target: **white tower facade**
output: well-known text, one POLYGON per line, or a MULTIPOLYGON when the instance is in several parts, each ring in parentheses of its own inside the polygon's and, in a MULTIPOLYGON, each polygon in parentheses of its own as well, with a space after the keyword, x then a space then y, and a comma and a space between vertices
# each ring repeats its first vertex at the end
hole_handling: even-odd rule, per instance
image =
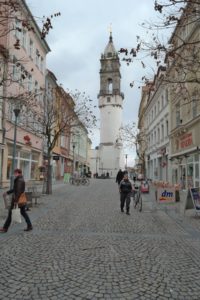
POLYGON ((104 52, 101 56, 100 63, 101 63, 100 76, 100 91, 98 96, 100 113, 100 134, 99 157, 99 170, 101 174, 108 172, 111 177, 115 176, 120 168, 123 169, 124 167, 124 162, 123 147, 122 143, 120 139, 120 128, 122 125, 122 118, 123 102, 124 96, 121 92, 121 83, 120 64, 118 54, 115 49, 113 42, 112 36, 110 33, 109 41, 106 47, 104 52))

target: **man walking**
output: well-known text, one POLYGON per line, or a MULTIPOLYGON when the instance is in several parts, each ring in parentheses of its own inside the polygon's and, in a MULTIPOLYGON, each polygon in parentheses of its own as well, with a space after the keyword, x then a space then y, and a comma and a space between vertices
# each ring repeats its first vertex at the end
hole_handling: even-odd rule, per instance
POLYGON ((124 173, 120 168, 119 170, 116 177, 116 181, 118 184, 118 186, 123 178, 124 174, 124 173))
MULTIPOLYGON (((21 194, 24 193, 25 189, 25 183, 24 179, 22 175, 22 171, 19 169, 15 169, 14 172, 14 176, 15 176, 13 189, 10 190, 4 193, 4 195, 7 194, 13 194, 12 197, 11 205, 9 209, 7 218, 4 224, 3 228, 0 228, 0 232, 2 233, 6 233, 7 232, 12 220, 12 210, 17 204, 21 194)), ((20 208, 20 212, 22 216, 23 216, 27 224, 27 228, 23 230, 25 231, 29 231, 33 229, 31 222, 27 213, 26 212, 26 204, 25 204, 21 207, 20 208)))
POLYGON ((124 212, 124 207, 126 201, 126 214, 129 215, 130 215, 130 200, 131 202, 130 194, 132 190, 132 185, 128 178, 128 174, 126 173, 125 173, 123 178, 121 182, 120 183, 119 187, 120 195, 120 202, 121 212, 124 212))

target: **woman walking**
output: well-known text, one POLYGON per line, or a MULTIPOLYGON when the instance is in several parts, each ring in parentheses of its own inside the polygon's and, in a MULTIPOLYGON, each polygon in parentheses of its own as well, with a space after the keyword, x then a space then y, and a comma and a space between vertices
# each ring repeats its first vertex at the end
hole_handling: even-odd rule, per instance
MULTIPOLYGON (((7 232, 12 220, 12 209, 16 207, 20 197, 23 192, 24 194, 25 188, 25 183, 24 179, 22 175, 22 171, 19 169, 15 169, 14 172, 14 176, 15 176, 13 189, 11 189, 3 194, 6 195, 13 194, 12 197, 11 205, 9 209, 7 218, 2 228, 0 228, 0 233, 5 233, 7 232)), ((29 231, 33 229, 30 219, 26 211, 26 204, 25 204, 20 207, 20 212, 21 214, 24 218, 27 225, 27 228, 23 230, 25 231, 29 231)))

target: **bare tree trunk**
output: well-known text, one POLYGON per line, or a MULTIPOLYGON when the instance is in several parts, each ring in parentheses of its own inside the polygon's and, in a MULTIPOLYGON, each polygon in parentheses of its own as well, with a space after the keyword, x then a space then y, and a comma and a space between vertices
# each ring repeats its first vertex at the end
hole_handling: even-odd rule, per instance
POLYGON ((46 188, 45 194, 52 194, 52 171, 51 158, 51 154, 48 150, 48 157, 47 172, 46 185, 45 190, 46 188))

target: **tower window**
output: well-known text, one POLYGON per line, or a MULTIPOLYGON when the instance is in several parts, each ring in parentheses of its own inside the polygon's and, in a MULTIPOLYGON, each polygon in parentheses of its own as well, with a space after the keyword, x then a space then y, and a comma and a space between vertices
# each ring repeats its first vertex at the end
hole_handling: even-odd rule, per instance
POLYGON ((107 97, 107 103, 110 103, 111 100, 110 97, 107 97))
POLYGON ((111 94, 112 94, 113 90, 113 82, 111 78, 109 78, 107 83, 108 85, 108 93, 111 94))

